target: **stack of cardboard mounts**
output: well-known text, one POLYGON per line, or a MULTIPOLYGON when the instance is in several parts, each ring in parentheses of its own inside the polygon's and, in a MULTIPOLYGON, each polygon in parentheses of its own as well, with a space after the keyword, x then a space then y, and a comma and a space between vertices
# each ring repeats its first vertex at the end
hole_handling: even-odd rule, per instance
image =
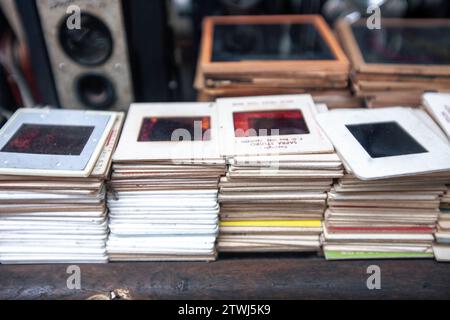
POLYGON ((435 234, 435 238, 436 242, 433 246, 435 256, 438 261, 450 261, 450 187, 447 185, 447 190, 441 200, 440 214, 437 229, 435 234))
POLYGON ((317 125, 315 118, 317 109, 310 95, 292 95, 288 96, 256 97, 229 99, 219 99, 217 103, 221 124, 222 154, 227 157, 229 166, 226 176, 221 179, 219 199, 221 206, 221 221, 218 248, 219 252, 300 252, 319 251, 323 216, 326 205, 327 192, 330 188, 334 179, 343 176, 342 164, 333 147, 317 125))
POLYGON ((450 20, 428 19, 417 20, 411 19, 382 19, 381 29, 369 29, 365 19, 351 24, 344 20, 337 23, 337 30, 342 46, 350 58, 353 70, 351 74, 352 86, 357 96, 365 99, 368 107, 403 106, 420 106, 422 94, 427 91, 438 92, 450 90, 450 42, 448 37, 444 36, 450 32, 450 20))
POLYGON ((98 263, 107 262, 106 248, 107 228, 107 211, 105 203, 105 181, 109 176, 112 154, 119 136, 124 116, 120 113, 58 110, 20 109, 0 131, 0 262, 6 264, 51 263, 98 263))
MULTIPOLYGON (((441 210, 435 238, 436 242, 433 247, 435 256, 438 261, 450 261, 450 184, 448 184, 446 193, 444 195, 441 199, 441 210)), ((423 106, 441 128, 446 136, 442 139, 450 142, 450 94, 428 93, 423 96, 423 106)))
POLYGON ((133 104, 130 109, 120 142, 113 160, 113 170, 108 199, 108 206, 110 210, 110 225, 111 233, 106 247, 111 261, 131 260, 135 261, 214 260, 216 256, 215 244, 218 231, 218 179, 225 171, 225 161, 220 157, 218 138, 219 127, 214 105, 209 103, 178 103, 174 104, 133 104))
POLYGON ((359 107, 363 105, 363 100, 353 96, 349 87, 349 63, 333 34, 321 16, 309 15, 294 15, 292 16, 243 16, 209 17, 204 20, 202 46, 195 85, 199 92, 199 100, 213 100, 219 97, 234 97, 308 93, 312 95, 316 103, 325 103, 330 107, 359 107))
POLYGON ((338 181, 330 192, 328 201, 329 207, 325 215, 324 238, 324 251, 327 259, 413 258, 433 258, 432 243, 439 212, 440 199, 446 190, 446 185, 450 180, 450 148, 447 142, 443 140, 442 132, 423 110, 397 107, 374 110, 360 110, 322 113, 318 117, 318 122, 336 148, 346 168, 346 174, 338 181))

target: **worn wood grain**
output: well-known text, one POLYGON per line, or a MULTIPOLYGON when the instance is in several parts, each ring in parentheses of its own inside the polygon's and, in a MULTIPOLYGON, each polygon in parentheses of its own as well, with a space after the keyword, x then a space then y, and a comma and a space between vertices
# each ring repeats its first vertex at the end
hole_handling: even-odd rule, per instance
POLYGON ((450 299, 450 268, 448 264, 442 264, 429 260, 395 261, 380 261, 328 262, 316 257, 297 257, 293 256, 264 258, 262 257, 238 258, 232 256, 213 263, 113 263, 106 265, 81 265, 81 290, 68 290, 66 283, 68 276, 65 265, 19 266, 0 266, 0 299, 72 299, 111 298, 110 292, 115 292, 116 296, 134 299, 186 299, 191 300, 214 299, 397 299, 450 299), (366 282, 368 277, 367 270, 368 265, 379 265, 382 273, 382 289, 373 291, 367 289, 366 282))

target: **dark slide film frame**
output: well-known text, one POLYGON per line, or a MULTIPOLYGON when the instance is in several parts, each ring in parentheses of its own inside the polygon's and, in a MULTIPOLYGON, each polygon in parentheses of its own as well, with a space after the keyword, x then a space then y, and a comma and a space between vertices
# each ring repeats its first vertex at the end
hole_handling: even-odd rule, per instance
POLYGON ((176 140, 172 140, 174 134, 176 134, 177 130, 181 130, 187 132, 191 138, 191 141, 201 141, 210 140, 209 130, 211 129, 211 117, 206 116, 202 117, 201 116, 195 117, 186 117, 182 116, 180 117, 145 117, 142 121, 142 123, 138 138, 138 142, 161 142, 178 141, 176 140))
POLYGON ((233 116, 235 132, 236 137, 239 132, 247 135, 251 132, 248 130, 252 130, 259 136, 273 136, 274 132, 278 132, 277 135, 281 136, 305 134, 309 134, 310 132, 304 116, 302 110, 275 110, 273 111, 270 110, 266 111, 242 112, 234 112, 233 116))
POLYGON ((2 149, 1 152, 24 154, 56 155, 79 156, 82 152, 95 128, 94 126, 68 126, 41 124, 33 124, 23 123, 15 134, 2 149))
POLYGON ((389 122, 385 122, 361 124, 346 125, 347 128, 371 157, 375 159, 380 158, 406 155, 424 153, 429 152, 420 144, 404 129, 395 121, 391 121, 389 122))

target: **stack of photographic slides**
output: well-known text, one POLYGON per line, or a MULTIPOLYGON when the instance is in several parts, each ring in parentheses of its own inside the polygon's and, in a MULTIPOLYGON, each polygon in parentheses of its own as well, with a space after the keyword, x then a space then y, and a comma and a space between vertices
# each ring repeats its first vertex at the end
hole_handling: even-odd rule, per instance
POLYGON ((59 263, 107 263, 106 247, 107 231, 107 213, 105 201, 105 181, 109 176, 112 154, 119 136, 124 114, 109 112, 103 112, 33 109, 18 110, 0 132, 0 262, 4 264, 59 263))
POLYGON ((422 94, 426 92, 441 92, 450 91, 450 43, 447 38, 441 35, 450 33, 450 20, 436 19, 429 20, 425 19, 382 19, 381 29, 368 29, 366 19, 350 24, 344 20, 337 23, 337 31, 344 49, 348 55, 353 67, 352 78, 353 88, 357 96, 366 99, 368 107, 405 106, 420 107, 422 94))
POLYGON ((440 214, 437 229, 435 235, 435 239, 436 241, 433 246, 433 249, 436 260, 450 262, 450 187, 447 185, 447 190, 441 200, 440 214))
POLYGON ((346 170, 344 177, 339 180, 329 194, 328 202, 329 208, 325 215, 324 238, 324 250, 326 258, 331 260, 385 258, 433 258, 433 237, 439 213, 440 198, 446 190, 446 185, 450 180, 450 148, 439 128, 425 112, 419 109, 394 107, 382 109, 332 112, 318 114, 319 124, 333 143, 342 159, 346 170))
MULTIPOLYGON (((450 182, 447 186, 447 190, 445 194, 441 199, 441 210, 437 230, 435 234, 436 242, 433 247, 435 256, 438 261, 450 261, 450 182)), ((423 105, 428 112, 439 125, 445 134, 448 142, 450 143, 450 94, 428 93, 423 96, 423 105)))
POLYGON ((218 248, 219 252, 320 252, 320 238, 323 216, 326 206, 327 193, 330 189, 334 179, 343 176, 343 167, 330 142, 321 131, 316 122, 315 118, 317 111, 311 96, 307 95, 218 99, 217 104, 221 126, 222 152, 229 164, 226 176, 221 179, 219 199, 221 206, 221 221, 218 248))
POLYGON ((326 103, 330 108, 343 107, 363 107, 363 99, 355 98, 351 91, 349 85, 350 64, 329 27, 320 15, 284 15, 282 16, 241 16, 207 17, 204 22, 201 54, 195 84, 198 90, 200 100, 213 100, 220 97, 262 96, 266 95, 311 93, 316 103, 326 103))
POLYGON ((440 127, 446 135, 449 141, 450 139, 450 93, 427 93, 423 95, 422 104, 425 109, 440 127))
POLYGON ((218 122, 214 105, 209 103, 177 103, 175 104, 133 104, 130 109, 120 142, 113 159, 113 171, 110 185, 111 191, 108 195, 108 206, 110 210, 110 228, 111 232, 107 245, 107 250, 111 261, 189 261, 193 260, 210 261, 216 258, 215 244, 218 232, 218 178, 225 173, 225 160, 220 157, 218 138, 218 122))

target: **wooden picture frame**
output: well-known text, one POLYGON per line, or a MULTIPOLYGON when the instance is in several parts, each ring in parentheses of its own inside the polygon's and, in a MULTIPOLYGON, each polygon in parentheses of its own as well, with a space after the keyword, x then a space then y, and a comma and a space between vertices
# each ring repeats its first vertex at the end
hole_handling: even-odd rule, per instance
MULTIPOLYGON (((352 31, 352 25, 361 25, 365 23, 363 19, 351 24, 345 20, 339 20, 336 25, 336 30, 342 45, 350 60, 354 69, 358 73, 390 74, 407 75, 440 76, 448 77, 450 73, 450 65, 428 65, 406 64, 367 63, 364 59, 363 54, 352 31)), ((382 19, 382 27, 397 26, 407 27, 428 26, 450 26, 450 19, 382 19)))
POLYGON ((203 34, 200 59, 201 69, 205 74, 232 74, 255 73, 269 73, 294 72, 298 70, 305 72, 328 71, 333 72, 348 72, 350 64, 345 54, 331 30, 323 18, 318 15, 274 15, 272 16, 225 16, 209 17, 205 18, 203 25, 203 34), (236 24, 249 25, 257 24, 260 25, 301 24, 310 24, 314 26, 325 42, 333 55, 335 56, 335 60, 293 60, 289 61, 269 60, 258 60, 235 62, 216 62, 212 61, 213 51, 214 31, 215 25, 238 25, 236 24))

